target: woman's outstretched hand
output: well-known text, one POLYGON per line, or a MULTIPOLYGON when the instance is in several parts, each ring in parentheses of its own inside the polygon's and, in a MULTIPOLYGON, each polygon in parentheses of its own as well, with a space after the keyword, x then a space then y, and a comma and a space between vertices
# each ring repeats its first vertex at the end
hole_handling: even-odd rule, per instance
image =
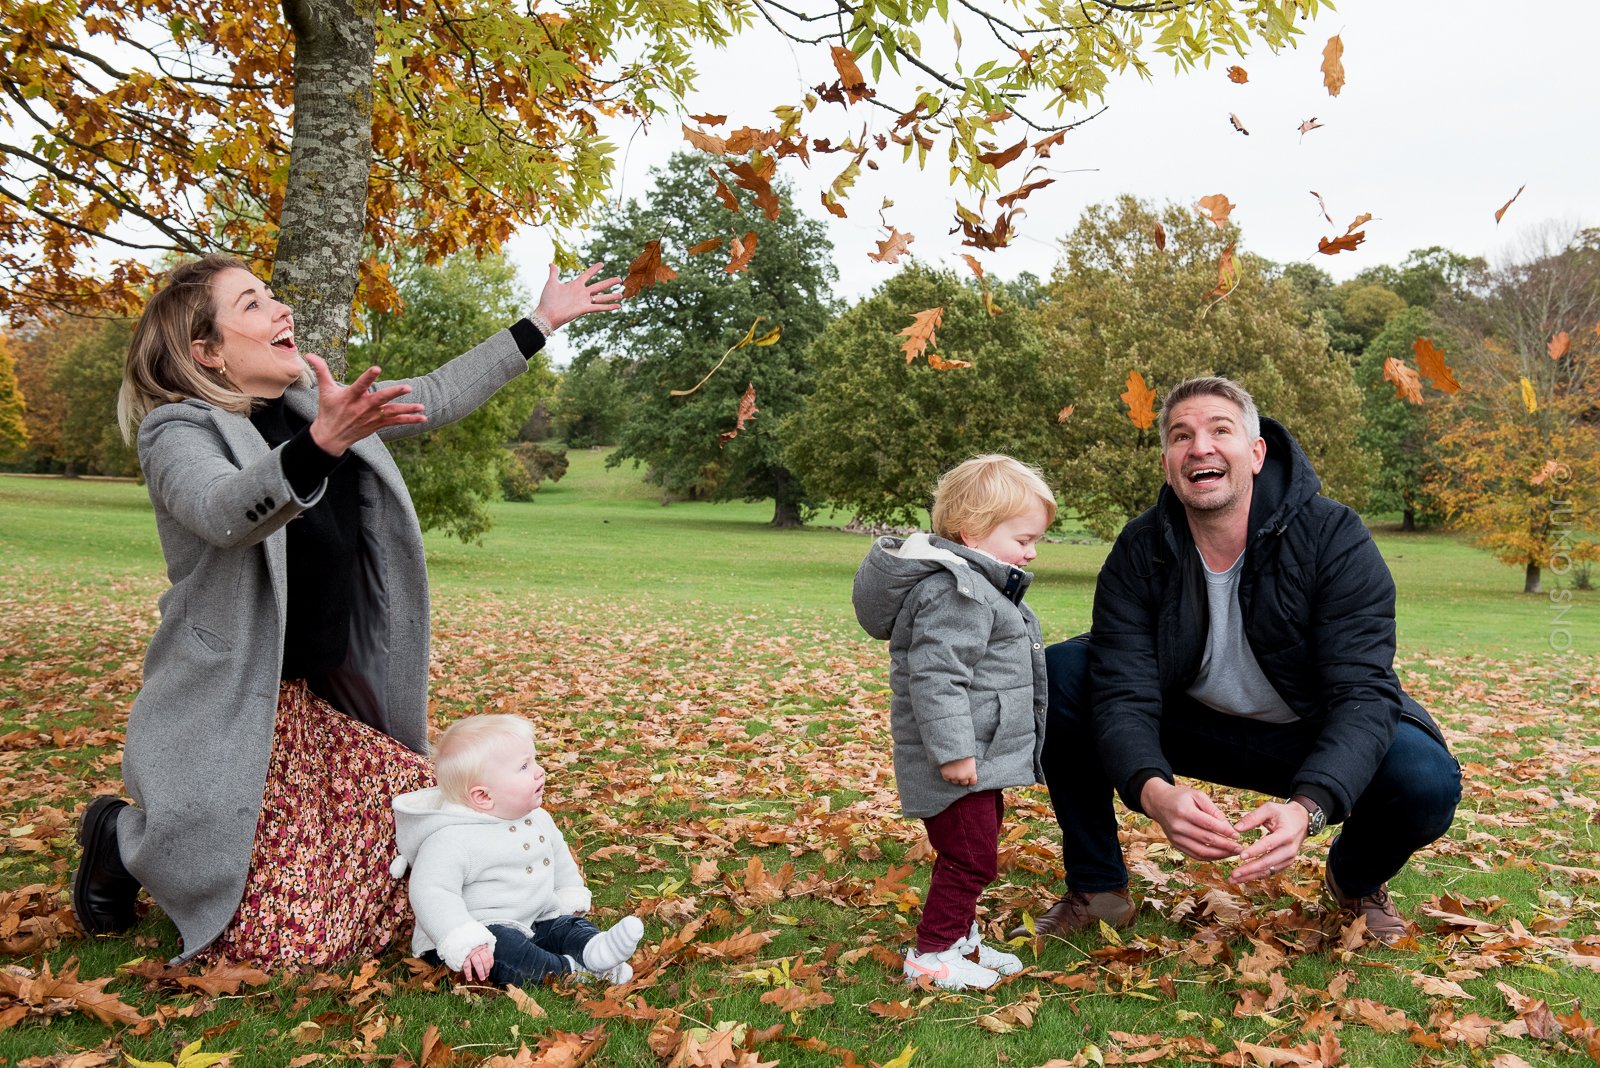
POLYGON ((552 264, 536 310, 555 329, 581 316, 595 312, 614 311, 623 297, 622 291, 607 292, 622 281, 619 277, 613 276, 598 282, 591 281, 604 265, 597 261, 575 278, 564 282, 559 280, 556 266, 552 264))
POLYGON ((378 366, 370 367, 348 385, 341 385, 333 379, 325 361, 319 356, 307 354, 305 358, 315 373, 319 393, 318 414, 310 425, 311 437, 323 451, 334 456, 342 455, 354 443, 386 427, 427 422, 423 405, 392 403, 412 391, 410 386, 398 385, 371 391, 381 372, 378 366))

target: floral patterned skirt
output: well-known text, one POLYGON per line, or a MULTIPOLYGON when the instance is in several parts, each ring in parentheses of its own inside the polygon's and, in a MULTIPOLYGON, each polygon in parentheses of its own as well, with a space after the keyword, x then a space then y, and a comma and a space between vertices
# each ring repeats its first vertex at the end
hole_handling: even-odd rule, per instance
POLYGON ((270 763, 242 902, 228 928, 198 956, 201 961, 239 963, 273 969, 321 967, 350 959, 375 955, 395 939, 409 939, 413 922, 406 881, 390 876, 395 834, 391 800, 395 795, 435 784, 428 760, 380 732, 333 709, 298 680, 281 685, 270 763))

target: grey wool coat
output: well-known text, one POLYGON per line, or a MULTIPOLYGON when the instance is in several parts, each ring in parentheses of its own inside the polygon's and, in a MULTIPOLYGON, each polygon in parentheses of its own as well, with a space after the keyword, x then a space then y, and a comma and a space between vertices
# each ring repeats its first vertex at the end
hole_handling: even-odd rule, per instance
POLYGON ((894 769, 904 815, 916 818, 932 817, 969 792, 1041 783, 1047 689, 1041 632, 1036 616, 1021 600, 1033 576, 976 550, 935 536, 917 533, 909 538, 877 538, 854 578, 853 601, 857 619, 870 636, 889 642, 894 769), (942 779, 940 765, 968 757, 977 757, 977 786, 957 786, 942 779))
MULTIPOLYGON (((117 825, 122 858, 180 930, 184 959, 201 951, 224 930, 241 902, 272 746, 282 658, 286 593, 285 524, 321 499, 322 487, 308 500, 297 499, 282 470, 279 451, 270 448, 246 417, 191 399, 158 407, 139 426, 138 447, 171 584, 160 600, 161 620, 145 657, 143 685, 130 713, 122 768, 133 806, 123 811, 117 825)), ((425 750, 429 637, 429 598, 420 527, 401 474, 378 436, 367 437, 350 450, 361 461, 359 579, 352 611, 351 661, 384 700, 386 733, 417 752, 425 750)), ((419 433, 462 418, 528 366, 507 329, 424 377, 381 384, 410 384, 414 392, 404 400, 425 404, 427 423, 390 428, 384 438, 419 433)), ((295 384, 285 394, 287 407, 309 420, 317 413, 316 388, 295 384)))

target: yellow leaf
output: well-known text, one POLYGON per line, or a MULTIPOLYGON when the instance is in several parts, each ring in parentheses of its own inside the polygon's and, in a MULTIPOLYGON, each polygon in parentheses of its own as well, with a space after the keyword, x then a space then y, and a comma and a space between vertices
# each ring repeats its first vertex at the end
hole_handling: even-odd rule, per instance
POLYGON ((882 1064, 879 1068, 909 1068, 917 1049, 914 1045, 908 1044, 897 1056, 890 1061, 882 1064))
POLYGON ((1536 412, 1538 407, 1537 398, 1533 384, 1527 377, 1522 377, 1520 380, 1522 399, 1529 414, 1536 412))

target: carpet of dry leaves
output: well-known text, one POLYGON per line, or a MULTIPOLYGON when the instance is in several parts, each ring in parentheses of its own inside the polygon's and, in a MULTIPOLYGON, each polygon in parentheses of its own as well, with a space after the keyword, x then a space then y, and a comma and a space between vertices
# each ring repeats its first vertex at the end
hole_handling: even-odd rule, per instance
MULTIPOLYGON (((1219 866, 1183 862, 1142 819, 1125 821, 1126 846, 1145 916, 1134 930, 1042 944, 1030 970, 982 996, 949 996, 898 984, 899 947, 915 918, 929 853, 918 824, 899 819, 889 768, 883 647, 819 624, 764 615, 668 620, 611 606, 485 601, 444 605, 435 623, 434 714, 441 723, 467 710, 518 712, 537 721, 553 809, 594 887, 601 922, 632 910, 648 928, 630 985, 501 992, 462 985, 398 952, 333 973, 270 976, 237 967, 206 972, 161 964, 177 948, 169 924, 147 920, 127 939, 84 940, 65 905, 77 811, 94 793, 118 789, 120 734, 154 616, 155 586, 145 581, 34 592, 13 573, 0 601, 0 1064, 84 1068, 138 1061, 198 1068, 246 1044, 234 1063, 506 1068, 531 1065, 658 1064, 673 1068, 843 1065, 1215 1063, 1220 1065, 1489 1064, 1495 1068, 1600 1062, 1600 836, 1600 666, 1586 661, 1565 704, 1552 703, 1550 669, 1462 658, 1404 663, 1406 684, 1439 715, 1465 768, 1465 795, 1455 830, 1398 883, 1417 935, 1394 951, 1370 945, 1361 926, 1320 907, 1317 858, 1307 858, 1268 888, 1240 891, 1219 866), (462 1016, 495 1022, 463 1032, 462 1016), (240 1022, 270 1013, 270 1027, 240 1022)), ((985 901, 991 933, 1048 904, 1058 873, 1052 821, 1042 789, 1012 793, 999 882, 985 901)))

